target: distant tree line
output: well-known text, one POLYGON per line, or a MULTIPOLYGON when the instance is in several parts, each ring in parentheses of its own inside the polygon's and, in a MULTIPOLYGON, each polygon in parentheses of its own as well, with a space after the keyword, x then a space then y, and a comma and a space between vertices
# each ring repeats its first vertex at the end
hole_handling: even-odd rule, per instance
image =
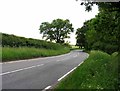
MULTIPOLYGON (((6 34, 2 33, 2 47, 6 47, 4 46, 11 47, 32 47, 39 48, 52 49, 56 49, 54 50, 59 49, 60 49, 66 46, 64 44, 63 45, 56 43, 49 42, 42 40, 35 39, 29 38, 20 37, 13 35, 6 34)), ((67 48, 68 46, 66 44, 67 48)))
POLYGON ((76 45, 81 46, 79 47, 83 47, 87 50, 93 50, 91 49, 97 50, 101 50, 111 54, 112 53, 118 51, 120 51, 120 5, 119 7, 120 3, 120 2, 112 3, 102 3, 90 2, 86 2, 88 3, 83 2, 82 5, 84 4, 86 6, 86 10, 88 10, 88 11, 92 9, 93 4, 97 4, 99 8, 99 14, 94 18, 85 22, 83 26, 80 28, 78 28, 76 33, 77 37, 76 36, 77 41, 76 45))

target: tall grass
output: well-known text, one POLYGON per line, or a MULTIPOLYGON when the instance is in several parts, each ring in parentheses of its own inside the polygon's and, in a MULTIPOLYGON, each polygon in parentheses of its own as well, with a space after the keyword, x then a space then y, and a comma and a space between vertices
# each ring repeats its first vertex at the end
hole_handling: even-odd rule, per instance
POLYGON ((2 50, 2 60, 3 62, 13 60, 26 59, 30 58, 43 57, 51 56, 56 55, 62 54, 66 53, 70 51, 69 48, 66 47, 58 50, 48 49, 33 48, 25 47, 15 48, 7 47, 3 47, 2 50))
POLYGON ((105 89, 113 90, 118 89, 118 67, 117 52, 111 55, 108 54, 100 51, 92 51, 90 54, 89 58, 80 66, 72 73, 67 77, 60 82, 56 87, 55 90, 62 89, 82 89, 86 90, 84 89, 91 90, 96 89, 100 90, 105 89))

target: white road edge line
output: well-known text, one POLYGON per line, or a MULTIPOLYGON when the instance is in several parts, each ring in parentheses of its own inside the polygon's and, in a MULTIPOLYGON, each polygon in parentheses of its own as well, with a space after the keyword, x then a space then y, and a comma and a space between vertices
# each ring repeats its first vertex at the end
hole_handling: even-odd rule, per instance
POLYGON ((80 66, 83 62, 83 61, 79 64, 77 65, 80 66))
POLYGON ((44 91, 51 88, 51 86, 47 86, 43 91, 44 91))
POLYGON ((64 75, 60 78, 57 80, 60 81, 69 74, 73 71, 79 66, 84 62, 82 62, 76 67, 75 67, 64 75))
MULTIPOLYGON (((76 67, 75 67, 63 76, 62 77, 57 80, 60 81, 69 74, 73 71, 79 66, 84 62, 82 62, 76 67)), ((47 86, 43 91, 50 89, 52 86, 47 86)), ((56 60, 59 61, 61 60, 56 60)))
POLYGON ((71 53, 71 52, 67 54, 57 55, 59 56, 54 56, 42 58, 37 58, 31 59, 19 60, 7 62, 0 63, 2 64, 15 63, 24 62, 36 60, 43 59, 55 58, 59 57, 58 58, 66 55, 70 55, 71 53))
POLYGON ((2 73, 1 72, 0 76, 8 74, 17 72, 29 69, 41 66, 45 65, 44 64, 40 64, 40 65, 33 66, 20 69, 8 72, 2 73))
POLYGON ((60 81, 70 73, 78 67, 74 67, 74 68, 64 75, 60 78, 57 80, 60 81))
POLYGON ((27 59, 29 60, 25 59, 27 60, 20 60, 16 61, 4 62, 2 64, 14 63, 24 62, 29 61, 33 61, 31 60, 27 59))

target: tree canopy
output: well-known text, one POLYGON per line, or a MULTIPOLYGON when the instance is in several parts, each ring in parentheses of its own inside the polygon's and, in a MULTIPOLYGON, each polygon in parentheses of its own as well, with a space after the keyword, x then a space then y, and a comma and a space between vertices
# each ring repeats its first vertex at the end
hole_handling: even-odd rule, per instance
POLYGON ((104 9, 106 11, 120 11, 120 1, 118 2, 94 2, 89 0, 85 0, 87 1, 81 3, 81 5, 85 5, 86 7, 86 11, 91 11, 92 10, 92 6, 95 4, 98 5, 99 10, 103 9, 102 10, 104 9))
POLYGON ((80 28, 77 29, 76 33, 77 37, 76 35, 77 42, 76 40, 76 45, 82 48, 83 46, 85 48, 86 43, 86 39, 85 38, 86 32, 88 28, 87 26, 87 22, 90 22, 88 21, 84 22, 84 25, 80 28))
POLYGON ((61 19, 55 19, 57 20, 53 20, 51 23, 47 22, 43 22, 40 26, 39 30, 41 31, 39 32, 43 34, 43 38, 46 38, 46 40, 55 41, 57 43, 63 43, 66 41, 63 39, 68 38, 70 38, 69 34, 72 32, 73 32, 74 28, 73 29, 72 25, 68 19, 65 20, 61 19))
POLYGON ((85 49, 89 50, 94 49, 98 50, 102 50, 106 52, 111 53, 118 51, 120 51, 120 40, 119 42, 120 36, 120 14, 119 9, 120 11, 119 5, 120 3, 114 2, 109 2, 111 3, 105 2, 84 2, 81 4, 86 6, 86 10, 92 10, 92 8, 93 4, 97 4, 99 8, 99 14, 94 18, 90 20, 85 23, 84 23, 83 27, 82 27, 78 30, 82 30, 80 31, 76 31, 79 33, 76 33, 78 38, 77 39, 81 44, 82 42, 81 40, 80 42, 81 36, 78 34, 83 30, 85 31, 83 32, 85 36, 81 37, 85 40, 85 46, 84 44, 85 49))

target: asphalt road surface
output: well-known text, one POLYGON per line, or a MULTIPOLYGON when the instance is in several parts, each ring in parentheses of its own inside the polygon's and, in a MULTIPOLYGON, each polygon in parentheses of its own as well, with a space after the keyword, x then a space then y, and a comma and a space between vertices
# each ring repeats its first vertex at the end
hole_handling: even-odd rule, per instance
POLYGON ((0 73, 0 76, 2 76, 2 89, 39 89, 43 90, 51 88, 52 85, 60 81, 66 76, 80 65, 88 56, 88 54, 83 52, 79 50, 75 50, 77 51, 71 51, 70 53, 58 56, 48 57, 42 58, 38 58, 34 59, 24 60, 12 62, 2 63, 2 73, 0 73))

